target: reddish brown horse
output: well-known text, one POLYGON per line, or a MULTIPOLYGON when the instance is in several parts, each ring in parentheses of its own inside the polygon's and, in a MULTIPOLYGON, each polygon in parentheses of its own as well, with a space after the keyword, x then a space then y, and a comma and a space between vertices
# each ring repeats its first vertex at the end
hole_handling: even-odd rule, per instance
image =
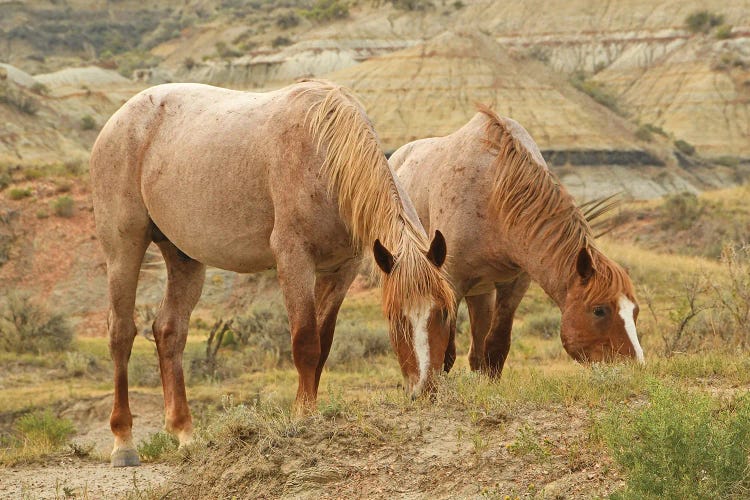
MULTIPOLYGON (((472 369, 485 369, 492 374, 500 374, 510 347, 511 331, 514 314, 532 279, 539 283, 562 311, 561 337, 565 349, 576 360, 600 361, 623 355, 644 361, 635 326, 638 309, 631 280, 623 269, 597 249, 588 222, 566 190, 548 168, 537 146, 523 127, 513 120, 499 117, 488 108, 481 108, 469 123, 449 136, 415 141, 394 152, 390 162, 414 202, 423 223, 428 228, 440 227, 452 252, 446 267, 458 300, 465 297, 471 322, 472 345, 469 357, 472 369)), ((448 348, 445 368, 450 369, 455 358, 455 348, 448 348)))
POLYGON ((383 306, 391 324, 391 337, 409 388, 415 396, 430 383, 433 371, 441 369, 448 342, 454 296, 440 268, 446 256, 445 242, 438 231, 431 245, 407 195, 401 189, 380 148, 377 137, 360 104, 345 89, 323 82, 303 82, 274 92, 255 94, 193 84, 170 84, 147 89, 131 99, 108 121, 95 143, 91 157, 91 174, 97 234, 106 254, 110 301, 109 324, 110 349, 114 364, 115 397, 110 421, 115 440, 111 463, 116 466, 138 465, 138 455, 132 443, 132 419, 128 401, 127 365, 136 331, 133 316, 138 275, 145 249, 153 241, 159 246, 167 265, 168 280, 166 294, 153 324, 165 400, 165 425, 184 445, 191 439, 192 423, 185 391, 182 360, 190 315, 201 294, 206 264, 246 274, 276 267, 290 322, 293 357, 299 376, 296 406, 299 411, 314 407, 321 373, 331 346, 338 309, 359 267, 361 251, 371 249, 383 273, 383 306))

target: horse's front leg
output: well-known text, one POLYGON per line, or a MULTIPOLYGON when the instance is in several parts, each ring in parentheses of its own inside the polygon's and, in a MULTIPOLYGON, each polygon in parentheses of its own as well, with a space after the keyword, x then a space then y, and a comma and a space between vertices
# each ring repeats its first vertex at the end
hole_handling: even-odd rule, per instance
POLYGON ((291 335, 293 360, 299 376, 298 389, 295 404, 295 413, 304 414, 315 410, 317 392, 316 375, 321 355, 321 344, 316 321, 315 298, 315 266, 312 258, 305 250, 302 243, 298 241, 284 241, 277 235, 272 235, 271 244, 276 260, 279 284, 283 294, 288 315, 291 335))
POLYGON ((510 283, 496 284, 496 291, 495 308, 489 333, 485 339, 484 350, 486 366, 484 367, 490 376, 497 377, 501 375, 510 348, 512 324, 515 312, 530 284, 530 276, 523 274, 510 283))
POLYGON ((318 276, 315 283, 316 316, 321 349, 320 357, 316 371, 315 390, 317 391, 322 371, 331 349, 338 312, 347 292, 359 269, 361 263, 357 258, 345 263, 336 273, 318 276))

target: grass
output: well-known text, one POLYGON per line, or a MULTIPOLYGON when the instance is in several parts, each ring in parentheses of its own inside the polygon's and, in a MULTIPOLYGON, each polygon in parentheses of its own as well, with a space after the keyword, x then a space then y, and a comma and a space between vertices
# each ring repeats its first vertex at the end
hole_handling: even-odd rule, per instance
POLYGON ((73 424, 69 420, 56 417, 50 410, 27 413, 15 421, 12 434, 4 439, 4 446, 0 447, 0 465, 13 465, 38 461, 48 456, 60 448, 74 432, 73 424))
POLYGON ((626 488, 613 497, 625 499, 668 498, 680 499, 727 498, 744 498, 750 490, 750 470, 748 466, 748 454, 750 450, 750 400, 747 396, 722 400, 708 395, 666 386, 654 381, 649 384, 649 398, 647 404, 635 410, 624 407, 613 408, 603 419, 601 432, 616 461, 626 473, 627 481, 626 488))

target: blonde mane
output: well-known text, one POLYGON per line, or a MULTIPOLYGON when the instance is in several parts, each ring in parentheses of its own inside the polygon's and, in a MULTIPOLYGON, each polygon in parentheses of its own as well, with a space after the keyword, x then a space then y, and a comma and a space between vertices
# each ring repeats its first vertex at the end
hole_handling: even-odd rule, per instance
POLYGON ((353 241, 358 249, 370 251, 375 240, 379 239, 394 255, 395 264, 391 273, 383 277, 383 309, 389 317, 420 307, 425 300, 438 300, 437 306, 452 308, 454 299, 452 290, 443 272, 434 266, 426 256, 429 246, 428 237, 418 219, 413 220, 405 210, 396 181, 380 146, 378 138, 359 101, 345 88, 316 80, 315 85, 300 94, 313 97, 306 119, 319 151, 325 150, 325 160, 321 170, 327 179, 329 194, 337 198, 341 216, 351 231, 353 241))
POLYGON ((479 111, 488 118, 485 143, 496 156, 493 166, 492 207, 499 222, 506 233, 520 234, 527 241, 543 241, 550 254, 546 256, 554 267, 557 275, 571 278, 576 271, 576 258, 581 248, 588 248, 595 271, 586 288, 585 301, 592 302, 610 299, 623 292, 632 299, 634 294, 632 283, 624 269, 596 248, 590 225, 572 197, 548 168, 530 136, 519 125, 500 117, 488 107, 479 105, 479 111), (534 152, 525 143, 533 144, 534 152))

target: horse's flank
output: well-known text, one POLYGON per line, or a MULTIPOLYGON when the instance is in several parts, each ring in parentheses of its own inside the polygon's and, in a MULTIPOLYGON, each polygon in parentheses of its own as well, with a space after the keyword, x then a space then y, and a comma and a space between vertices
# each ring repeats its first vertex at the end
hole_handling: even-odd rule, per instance
POLYGON ((550 253, 545 260, 555 268, 554 275, 572 277, 575 272, 575 259, 580 249, 587 248, 592 258, 595 273, 586 289, 586 302, 593 302, 614 296, 619 291, 624 290, 631 299, 634 295, 631 281, 620 266, 605 256, 596 248, 592 231, 586 218, 576 205, 572 197, 546 165, 535 143, 524 129, 513 120, 501 118, 488 107, 480 105, 478 110, 488 118, 486 144, 496 155, 492 168, 494 172, 491 203, 497 221, 506 233, 522 231, 526 241, 544 241, 550 253))

